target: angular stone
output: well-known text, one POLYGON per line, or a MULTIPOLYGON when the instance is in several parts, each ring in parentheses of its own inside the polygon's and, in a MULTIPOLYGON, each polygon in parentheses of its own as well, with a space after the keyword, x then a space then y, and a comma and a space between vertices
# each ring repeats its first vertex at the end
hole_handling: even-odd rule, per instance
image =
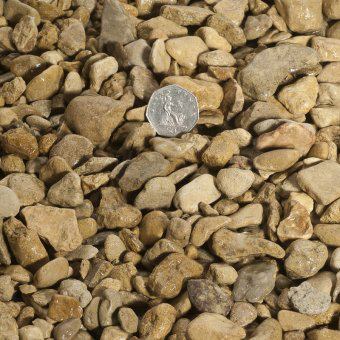
POLYGON ((246 9, 248 4, 246 0, 240 0, 242 1, 234 0, 220 0, 222 1, 218 1, 216 5, 214 5, 213 9, 215 13, 223 14, 229 20, 236 25, 241 25, 242 21, 243 21, 246 9))
POLYGON ((315 200, 320 204, 327 205, 331 203, 340 197, 340 165, 333 161, 324 161, 322 162, 300 171, 297 176, 297 182, 300 187, 304 191, 315 200))
POLYGON ((234 285, 233 294, 235 301, 246 301, 252 303, 262 303, 264 298, 274 290, 276 275, 277 268, 273 263, 267 262, 257 262, 243 267, 239 270, 237 279, 234 285))
POLYGON ((170 254, 158 265, 157 265, 149 276, 148 285, 152 293, 158 296, 167 298, 167 299, 175 297, 180 293, 183 284, 186 280, 199 277, 203 271, 203 267, 197 262, 189 258, 182 254, 170 254))
POLYGON ((228 319, 224 316, 214 313, 202 313, 190 322, 187 329, 186 336, 189 340, 204 340, 208 339, 213 340, 238 340, 242 339, 246 337, 246 333, 244 329, 228 319))
POLYGON ((72 18, 64 20, 61 32, 59 36, 58 43, 58 48, 64 53, 69 56, 73 56, 75 54, 80 50, 85 49, 86 36, 84 28, 80 21, 72 18))
POLYGON ((279 85, 290 73, 299 71, 316 66, 319 61, 319 57, 316 51, 308 47, 296 44, 282 44, 272 48, 268 48, 257 54, 248 65, 239 72, 238 76, 238 80, 245 94, 254 99, 266 101, 269 97, 273 95, 279 85))
POLYGON ((245 25, 244 32, 247 39, 248 40, 254 40, 259 38, 263 36, 268 30, 272 26, 273 22, 269 15, 263 14, 259 14, 261 15, 253 16, 248 16, 246 20, 245 25))
POLYGON ((26 207, 21 211, 27 223, 28 228, 36 231, 43 239, 47 239, 48 241, 56 251, 70 251, 76 249, 81 244, 82 240, 79 230, 74 210, 68 209, 36 205, 38 206, 34 206, 26 207))
POLYGON ((126 247, 122 240, 116 235, 112 234, 113 235, 108 235, 104 243, 104 252, 107 259, 111 262, 119 262, 121 255, 126 251, 126 247))
POLYGON ((25 93, 26 97, 29 102, 40 100, 48 99, 58 92, 61 86, 64 74, 62 67, 58 65, 52 65, 30 81, 27 85, 25 93))
POLYGON ((227 227, 232 230, 236 230, 240 228, 247 227, 253 227, 257 226, 261 224, 263 219, 263 206, 258 203, 251 203, 242 207, 233 214, 229 216, 231 220, 228 224, 227 227))
POLYGON ((236 302, 232 308, 231 310, 230 317, 231 321, 236 323, 237 324, 242 327, 246 326, 252 322, 257 318, 257 313, 256 309, 252 304, 244 302, 236 302))
POLYGON ((67 107, 64 114, 65 120, 68 126, 76 133, 88 138, 93 144, 97 145, 108 141, 112 133, 121 121, 125 112, 125 108, 121 103, 106 96, 78 96, 71 101, 67 107), (85 120, 88 124, 83 124, 85 120))
POLYGON ((158 83, 154 77, 153 73, 148 69, 144 67, 140 66, 135 66, 130 72, 130 77, 132 81, 132 87, 134 95, 138 98, 144 101, 148 101, 153 93, 153 92, 157 90, 159 86, 158 83))
POLYGON ((34 48, 36 44, 38 35, 38 30, 35 22, 35 18, 31 16, 23 16, 15 27, 12 33, 12 38, 18 51, 22 53, 26 53, 31 52, 34 48))
POLYGON ((340 61, 340 44, 339 39, 332 38, 318 37, 313 37, 311 40, 311 47, 319 53, 321 63, 322 62, 335 62, 340 61))
POLYGON ((113 42, 118 42, 124 45, 136 39, 136 31, 134 26, 128 14, 124 8, 118 0, 104 0, 103 14, 101 18, 101 29, 99 42, 99 46, 101 50, 107 45, 113 42))
POLYGON ((258 256, 263 254, 278 258, 283 258, 285 255, 285 251, 280 246, 273 242, 245 234, 237 233, 231 231, 224 227, 212 235, 212 248, 214 253, 228 263, 234 263, 242 260, 242 258, 250 256, 258 256))
POLYGON ((174 197, 173 202, 176 207, 181 209, 187 213, 194 213, 198 211, 198 203, 203 202, 209 204, 217 200, 221 195, 221 194, 217 189, 215 185, 215 180, 213 176, 209 174, 204 174, 196 178, 187 184, 181 187, 176 193, 174 197))
POLYGON ((277 150, 269 151, 262 154, 254 158, 253 162, 255 167, 259 170, 274 172, 278 172, 283 171, 288 169, 295 164, 298 160, 300 156, 300 152, 298 150, 290 149, 279 149, 277 150))
POLYGON ((194 79, 187 76, 168 76, 161 81, 161 87, 168 85, 176 84, 193 93, 197 98, 199 106, 200 111, 205 110, 211 110, 218 109, 222 101, 223 97, 223 90, 221 86, 215 83, 210 82, 202 80, 194 79))
POLYGON ((340 199, 338 199, 335 201, 327 207, 326 211, 324 212, 320 218, 320 222, 323 223, 340 223, 340 199))
POLYGON ((1 97, 3 97, 6 103, 6 104, 10 105, 15 103, 20 97, 24 92, 26 88, 26 84, 24 80, 20 77, 17 77, 12 80, 4 84, 0 92, 1 97))
POLYGON ((91 81, 90 88, 94 89, 98 93, 104 80, 108 80, 107 79, 118 71, 118 64, 115 58, 113 57, 107 57, 93 63, 90 68, 89 76, 91 81))
POLYGON ((206 312, 215 313, 223 315, 227 315, 232 307, 233 302, 232 297, 228 295, 215 283, 209 280, 203 279, 195 279, 193 280, 189 280, 187 284, 188 296, 193 306, 200 312, 206 312))
POLYGON ((213 50, 215 51, 205 52, 200 54, 198 58, 198 64, 204 66, 221 66, 219 67, 228 66, 232 66, 234 65, 236 61, 232 54, 222 50, 213 50))
POLYGON ((316 237, 320 239, 323 243, 329 246, 335 247, 339 247, 340 245, 340 224, 317 224, 314 229, 314 233, 316 237))
POLYGON ((151 49, 148 43, 143 39, 138 39, 124 46, 125 50, 127 54, 129 64, 133 66, 138 66, 146 68, 148 68, 149 64, 149 58, 151 50, 151 49))
POLYGON ((82 314, 82 309, 79 304, 79 302, 76 298, 57 294, 55 294, 52 299, 49 305, 48 312, 48 317, 56 321, 61 321, 66 320, 72 318, 81 318, 82 314))
POLYGON ((230 52, 231 50, 231 46, 227 40, 218 34, 216 30, 210 27, 204 26, 198 29, 195 33, 195 35, 199 36, 205 43, 208 47, 210 49, 216 49, 221 50, 226 52, 230 52))

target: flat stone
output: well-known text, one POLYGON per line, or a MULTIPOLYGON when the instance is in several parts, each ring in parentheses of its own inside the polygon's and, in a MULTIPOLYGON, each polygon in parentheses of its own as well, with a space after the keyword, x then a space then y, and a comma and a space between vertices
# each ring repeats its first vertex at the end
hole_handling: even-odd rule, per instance
POLYGON ((200 111, 205 110, 211 110, 218 109, 222 101, 223 97, 223 90, 221 86, 215 83, 210 82, 202 80, 194 79, 187 76, 168 76, 161 81, 161 87, 176 84, 180 86, 194 94, 197 98, 199 106, 200 111))
POLYGON ((153 294, 157 296, 168 298, 176 297, 180 292, 183 284, 186 280, 199 277, 203 271, 203 267, 197 262, 189 258, 182 254, 170 254, 159 264, 155 267, 149 277, 148 286, 153 294))
POLYGON ((221 50, 213 50, 215 51, 205 52, 200 54, 198 58, 198 64, 204 66, 218 66, 222 67, 225 66, 233 66, 236 62, 235 58, 229 53, 225 51, 221 50))
POLYGON ((79 175, 87 175, 95 173, 100 172, 111 166, 117 162, 117 158, 111 157, 91 157, 90 159, 80 166, 75 169, 74 171, 79 175))
POLYGON ((170 20, 181 26, 189 26, 202 25, 205 20, 210 15, 214 13, 209 10, 210 9, 193 6, 168 5, 167 5, 163 5, 161 9, 160 14, 162 16, 169 20, 170 20))
POLYGON ((165 172, 170 165, 169 161, 164 158, 160 153, 156 152, 144 152, 139 155, 133 159, 126 169, 123 175, 119 181, 119 185, 122 190, 129 192, 137 190, 141 188, 146 181, 154 177, 159 176, 165 172))
POLYGON ((79 175, 74 172, 70 172, 64 176, 61 180, 51 186, 48 192, 47 197, 49 201, 53 204, 63 207, 75 207, 80 205, 83 203, 84 197, 83 192, 81 186, 81 181, 79 175))
POLYGON ((196 178, 187 184, 183 186, 176 192, 173 202, 176 207, 181 209, 185 212, 190 213, 194 213, 198 211, 198 203, 203 202, 209 204, 217 200, 221 195, 221 194, 217 189, 215 185, 215 180, 213 176, 209 174, 205 174, 196 178))
POLYGON ((8 217, 15 216, 19 213, 20 207, 20 202, 15 192, 9 188, 5 187, 7 186, 0 185, 0 218, 4 218, 8 217))
POLYGON ((79 260, 88 260, 94 257, 98 253, 98 249, 95 247, 91 245, 82 245, 72 251, 67 253, 65 256, 66 259, 70 261, 79 260))
POLYGON ((248 65, 239 72, 238 76, 238 80, 245 94, 254 99, 266 101, 269 97, 273 95, 281 82, 294 70, 294 72, 313 67, 317 65, 319 61, 319 57, 316 51, 308 47, 296 44, 282 44, 272 48, 268 48, 257 54, 248 65))
POLYGON ((188 340, 202 340, 206 339, 217 340, 237 340, 242 339, 246 337, 246 333, 244 329, 228 319, 224 316, 214 313, 202 313, 191 321, 188 326, 186 334, 188 340))
POLYGON ((298 312, 309 315, 315 315, 323 313, 327 311, 331 303, 331 296, 313 287, 309 282, 305 281, 296 287, 291 287, 288 292, 288 296, 293 306, 298 312))
POLYGON ((59 257, 50 261, 41 267, 39 269, 34 275, 34 283, 37 288, 45 288, 53 286, 54 284, 68 276, 69 267, 68 262, 65 257, 59 257))
POLYGON ((161 153, 164 157, 171 158, 182 158, 189 149, 193 147, 194 143, 178 138, 172 138, 154 137, 149 140, 149 142, 152 147, 154 151, 161 153))
POLYGON ((313 37, 311 40, 311 47, 319 53, 321 63, 322 62, 335 62, 340 61, 340 44, 339 39, 332 38, 318 37, 313 37))
POLYGON ((52 65, 37 76, 32 79, 27 85, 25 93, 26 97, 29 102, 40 100, 48 99, 58 92, 61 86, 64 74, 62 67, 58 65, 52 65))
POLYGON ((283 258, 285 255, 285 251, 280 246, 273 242, 245 234, 237 233, 231 231, 226 228, 222 228, 212 235, 212 248, 214 253, 228 263, 234 263, 240 261, 242 258, 250 256, 258 256, 263 254, 278 258, 283 258))
POLYGON ((300 187, 304 191, 315 200, 320 204, 327 205, 331 203, 340 197, 340 165, 333 161, 323 161, 323 162, 300 171, 297 176, 297 182, 300 187))
POLYGON ((254 158, 254 165, 258 170, 262 170, 272 172, 278 172, 283 171, 288 169, 295 164, 298 160, 300 156, 299 151, 292 149, 279 149, 277 150, 269 151, 262 154, 254 158))
POLYGON ((203 279, 192 279, 194 280, 189 280, 187 284, 188 296, 193 306, 200 312, 206 312, 215 313, 223 315, 227 315, 232 307, 233 302, 232 297, 228 295, 215 283, 209 280, 203 279))
POLYGON ((43 239, 47 239, 48 241, 56 251, 70 251, 76 249, 81 244, 82 240, 79 230, 74 210, 68 209, 44 206, 31 206, 23 208, 22 212, 27 224, 28 229, 35 230, 43 239))
POLYGON ((171 57, 176 60, 178 64, 189 69, 193 69, 196 68, 197 64, 198 57, 201 53, 205 52, 209 49, 205 44, 202 39, 196 36, 187 36, 185 37, 174 38, 167 40, 165 44, 166 50, 171 57), (191 46, 191 48, 187 50, 187 46, 191 46))
POLYGON ((48 317, 56 321, 63 321, 72 318, 81 318, 82 314, 82 309, 79 304, 79 302, 76 298, 57 294, 55 294, 52 299, 49 305, 48 312, 48 317))
POLYGON ((241 268, 238 272, 238 277, 234 285, 233 290, 233 296, 236 301, 243 301, 253 303, 262 303, 264 298, 271 293, 275 286, 276 272, 277 271, 276 267, 273 263, 267 262, 258 262, 253 264, 247 265, 241 268))
POLYGON ((294 240, 289 246, 286 251, 286 258, 284 263, 287 274, 290 278, 295 279, 300 279, 310 277, 314 275, 325 265, 328 255, 328 251, 326 246, 322 243, 318 241, 302 240, 294 240))
POLYGON ((329 246, 338 247, 340 246, 340 224, 317 224, 314 229, 314 233, 317 238, 325 244, 329 246))
POLYGON ((301 330, 303 331, 310 328, 314 327, 316 323, 315 324, 315 319, 311 316, 287 310, 281 310, 278 314, 278 320, 283 330, 287 332, 288 331, 301 330))
POLYGON ((118 0, 104 0, 103 14, 101 18, 101 30, 100 34, 99 45, 100 49, 112 42, 118 42, 124 45, 136 39, 136 31, 134 26, 128 14, 124 8, 118 0))
POLYGON ((78 20, 71 18, 64 20, 61 32, 60 33, 58 41, 58 48, 64 53, 69 56, 72 56, 82 49, 85 49, 86 37, 85 31, 82 23, 78 20))
POLYGON ((125 112, 125 108, 121 103, 106 96, 78 96, 71 101, 67 107, 64 114, 65 120, 68 126, 76 133, 87 138, 95 145, 96 145, 106 142, 121 121, 125 112), (88 124, 82 124, 85 120, 88 124))
POLYGON ((48 256, 47 252, 39 238, 39 237, 36 231, 28 229, 22 222, 18 220, 13 217, 11 217, 4 222, 3 228, 4 234, 5 234, 10 248, 14 256, 18 263, 24 267, 35 268, 40 266, 48 261, 48 256))

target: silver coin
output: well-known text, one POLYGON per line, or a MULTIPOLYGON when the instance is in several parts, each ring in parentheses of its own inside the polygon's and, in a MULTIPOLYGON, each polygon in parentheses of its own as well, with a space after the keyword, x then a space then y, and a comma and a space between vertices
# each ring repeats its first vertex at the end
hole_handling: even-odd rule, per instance
POLYGON ((197 98, 190 92, 177 85, 169 85, 158 90, 153 93, 149 101, 146 112, 147 119, 159 135, 169 137, 174 137, 179 135, 179 134, 191 131, 197 122, 199 117, 199 112, 197 98))

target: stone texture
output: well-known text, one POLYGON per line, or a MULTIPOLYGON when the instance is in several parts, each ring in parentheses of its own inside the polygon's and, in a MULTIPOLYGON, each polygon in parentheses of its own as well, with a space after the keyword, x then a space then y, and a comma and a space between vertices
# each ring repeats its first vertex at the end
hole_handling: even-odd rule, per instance
POLYGON ((332 38, 318 37, 313 37, 311 40, 311 47, 317 51, 320 57, 320 61, 323 62, 335 62, 340 61, 340 46, 339 39, 332 38))
POLYGON ((340 245, 340 224, 317 224, 314 229, 314 233, 317 238, 325 244, 329 246, 339 247, 340 245))
POLYGON ((59 36, 58 44, 58 48, 64 53, 69 56, 76 54, 80 50, 85 49, 85 43, 86 37, 84 27, 80 21, 72 18, 69 18, 64 21, 62 29, 59 36))
POLYGON ((79 304, 79 302, 76 298, 57 294, 53 295, 53 296, 48 308, 48 317, 56 321, 63 321, 72 318, 80 318, 82 315, 82 309, 79 304))
POLYGON ((38 30, 35 22, 35 18, 31 16, 23 16, 15 27, 12 33, 12 39, 18 51, 22 53, 26 53, 31 52, 34 48, 36 44, 38 35, 38 30))
POLYGON ((279 149, 277 150, 269 151, 262 154, 253 159, 254 165, 258 170, 262 170, 272 172, 278 172, 283 171, 288 169, 292 166, 299 160, 300 154, 298 150, 290 149, 279 149))
POLYGON ((20 207, 20 202, 15 192, 9 188, 6 187, 2 185, 0 185, 0 219, 8 217, 15 216, 19 213, 20 207))
POLYGON ((311 115, 316 126, 320 128, 328 127, 329 126, 336 125, 336 126, 340 124, 340 110, 339 106, 326 106, 322 105, 322 106, 315 108, 314 107, 311 111, 311 115))

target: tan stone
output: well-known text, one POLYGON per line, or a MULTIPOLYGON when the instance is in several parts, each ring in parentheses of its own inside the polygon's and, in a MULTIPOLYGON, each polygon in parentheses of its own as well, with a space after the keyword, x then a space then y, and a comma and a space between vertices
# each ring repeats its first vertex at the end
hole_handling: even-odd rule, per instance
POLYGON ((230 52, 231 50, 231 46, 228 41, 224 37, 220 36, 216 30, 212 28, 207 26, 203 26, 198 29, 195 33, 195 35, 199 36, 204 42, 208 47, 210 49, 215 49, 222 50, 226 52, 230 52))
POLYGON ((26 87, 25 81, 20 77, 17 77, 10 81, 11 82, 6 82, 2 87, 0 92, 0 96, 4 98, 6 104, 10 105, 15 103, 25 91, 26 87))
POLYGON ((259 170, 274 172, 278 172, 283 171, 288 169, 295 164, 298 160, 300 156, 299 151, 292 149, 279 149, 277 150, 269 151, 262 154, 254 158, 254 166, 259 170))
POLYGON ((20 19, 19 23, 15 27, 12 33, 12 38, 18 51, 22 53, 26 53, 31 52, 34 48, 36 44, 38 35, 38 30, 35 21, 34 17, 30 16, 25 16, 20 19))
POLYGON ((81 318, 82 314, 82 309, 80 306, 78 299, 73 297, 55 294, 52 299, 49 305, 48 312, 48 317, 56 321, 61 321, 72 318, 81 318))
POLYGON ((325 244, 329 246, 338 247, 340 246, 340 224, 317 224, 314 229, 314 233, 316 237, 317 237, 325 244))
POLYGON ((80 50, 85 48, 85 43, 86 37, 84 27, 80 21, 72 18, 70 18, 63 21, 63 25, 58 41, 58 48, 64 53, 69 56, 72 56, 80 50))
POLYGON ((315 49, 318 53, 320 57, 320 61, 323 62, 335 62, 340 61, 340 43, 339 39, 320 37, 313 37, 311 40, 311 47, 315 49))
POLYGON ((303 314, 292 311, 286 310, 281 310, 278 314, 278 320, 283 330, 286 331, 302 330, 303 331, 307 329, 311 328, 315 326, 315 322, 313 317, 308 315, 303 314))

